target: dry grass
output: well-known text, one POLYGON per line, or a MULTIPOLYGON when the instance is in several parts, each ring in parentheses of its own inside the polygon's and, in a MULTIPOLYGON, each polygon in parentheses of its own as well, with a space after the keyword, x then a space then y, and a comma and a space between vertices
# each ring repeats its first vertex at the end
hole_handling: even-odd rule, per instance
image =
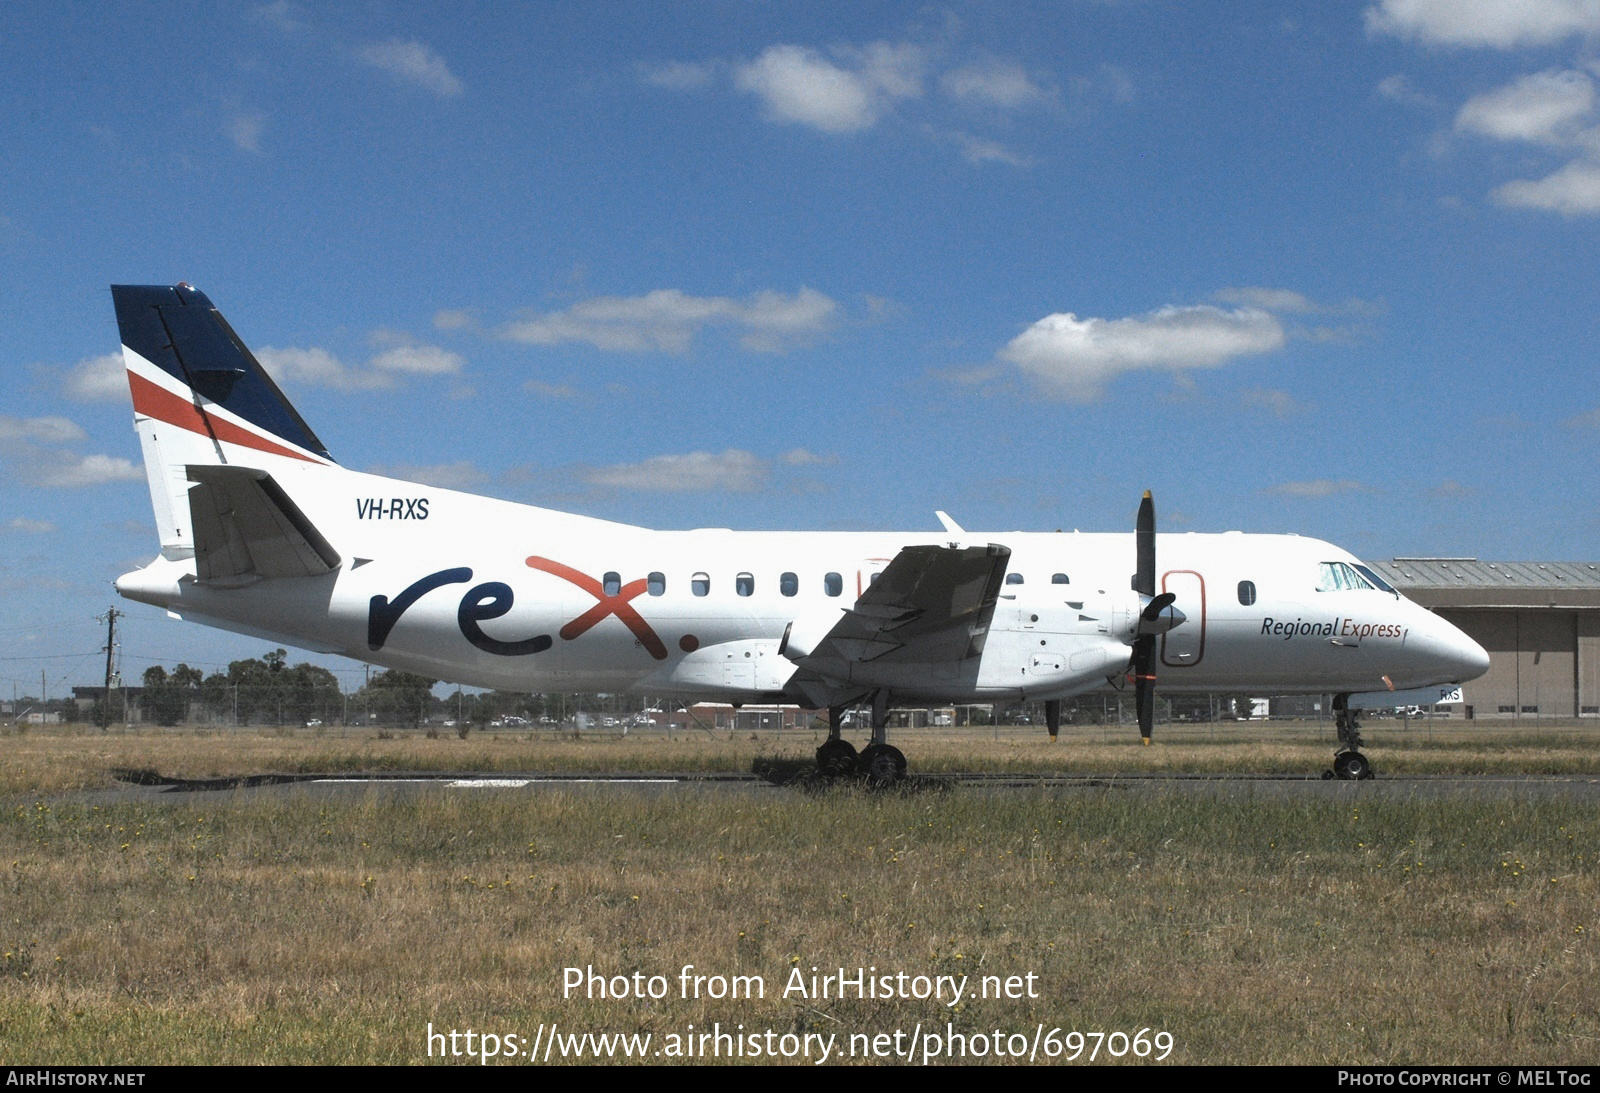
MULTIPOLYGON (((529 1035, 551 1020, 570 1031, 682 1033, 689 1024, 848 1035, 954 1024, 965 1031, 1170 1030, 1179 1062, 1416 1063, 1593 1063, 1600 1034, 1596 949, 1600 824, 1591 805, 1561 801, 1374 796, 1353 785, 1338 792, 1230 797, 1109 789, 905 794, 677 791, 657 796, 575 790, 383 792, 325 801, 300 791, 100 807, 16 789, 19 779, 41 786, 98 785, 115 764, 197 775, 314 765, 342 756, 349 765, 524 768, 625 759, 651 768, 701 765, 738 764, 762 743, 454 741, 106 735, 5 738, 9 798, 0 825, 0 1063, 403 1062, 424 1060, 426 1026, 529 1035), (931 1002, 781 998, 791 967, 1039 976, 1039 999, 969 1001, 955 1012, 931 1002), (562 968, 591 965, 610 974, 663 974, 674 987, 665 1001, 562 999, 562 968), (767 998, 740 1002, 678 999, 676 975, 686 963, 708 974, 764 976, 767 998)), ((1036 770, 1049 744, 983 738, 924 746, 907 733, 915 767, 1011 762, 1036 770)), ((1105 766, 1203 745, 1171 742, 1146 750, 1083 736, 1054 748, 1105 766)), ((1435 741, 1459 763, 1502 763, 1516 742, 1435 741)), ((1326 747, 1241 741, 1220 748, 1278 748, 1325 762, 1326 747)))
MULTIPOLYGON (((748 771, 756 758, 808 758, 825 735, 821 732, 796 731, 593 734, 473 732, 465 741, 447 733, 430 740, 420 731, 391 730, 149 729, 100 731, 90 726, 0 734, 0 801, 21 794, 52 794, 110 786, 116 769, 152 769, 171 777, 204 778, 266 772, 433 771, 748 771)), ((1334 750, 1332 730, 1325 724, 1284 722, 1265 725, 1160 726, 1154 746, 1143 748, 1133 727, 1064 727, 1059 742, 1051 743, 1042 728, 897 730, 890 738, 910 756, 912 771, 1076 772, 1080 773, 1201 772, 1306 773, 1326 768, 1334 750)), ((1430 729, 1417 722, 1377 721, 1366 726, 1369 750, 1381 774, 1600 774, 1600 723, 1585 722, 1548 725, 1538 730, 1512 730, 1486 722, 1442 724, 1430 729)))

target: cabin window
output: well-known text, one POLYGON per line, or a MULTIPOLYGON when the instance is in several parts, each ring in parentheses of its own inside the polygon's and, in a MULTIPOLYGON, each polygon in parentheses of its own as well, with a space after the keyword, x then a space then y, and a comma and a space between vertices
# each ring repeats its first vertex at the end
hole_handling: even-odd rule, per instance
POLYGON ((1024 579, 1022 574, 1015 572, 1009 572, 1005 578, 1006 585, 1020 585, 1024 583, 1024 579))
POLYGON ((842 575, 836 572, 825 573, 824 586, 825 594, 830 597, 836 597, 842 594, 843 586, 842 575))
POLYGON ((619 594, 621 587, 621 581, 619 573, 615 571, 609 571, 603 574, 602 585, 605 596, 615 596, 619 594))
POLYGON ((798 576, 792 572, 785 572, 780 575, 780 593, 787 598, 798 594, 799 584, 798 576))
POLYGON ((1051 582, 1054 585, 1066 585, 1071 583, 1067 574, 1058 572, 1052 575, 1051 582))
POLYGON ((1253 581, 1245 580, 1238 583, 1237 590, 1238 601, 1241 605, 1248 606, 1253 605, 1256 600, 1256 588, 1253 581))
POLYGON ((752 573, 742 572, 735 577, 736 594, 742 597, 748 597, 753 595, 755 587, 755 580, 752 573))
POLYGON ((703 572, 696 572, 691 579, 691 589, 694 596, 703 597, 708 595, 710 587, 710 582, 708 574, 703 572))
POLYGON ((652 596, 659 596, 664 594, 666 586, 666 580, 664 574, 658 571, 652 571, 647 578, 647 593, 652 596))

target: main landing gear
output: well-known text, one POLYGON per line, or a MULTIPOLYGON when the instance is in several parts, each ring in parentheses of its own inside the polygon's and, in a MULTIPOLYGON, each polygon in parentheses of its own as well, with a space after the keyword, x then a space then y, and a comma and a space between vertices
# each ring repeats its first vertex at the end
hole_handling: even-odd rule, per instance
POLYGON ((1374 772, 1370 761, 1360 749, 1363 743, 1354 711, 1347 708, 1348 695, 1337 695, 1334 699, 1335 721, 1340 747, 1334 758, 1332 769, 1323 773, 1323 779, 1368 780, 1374 778, 1374 772))
POLYGON ((841 778, 856 775, 862 776, 873 786, 892 786, 905 778, 908 764, 902 752, 886 743, 887 692, 879 691, 873 695, 871 743, 858 754, 854 746, 841 735, 843 717, 846 707, 829 707, 829 738, 816 750, 817 771, 825 778, 841 778))

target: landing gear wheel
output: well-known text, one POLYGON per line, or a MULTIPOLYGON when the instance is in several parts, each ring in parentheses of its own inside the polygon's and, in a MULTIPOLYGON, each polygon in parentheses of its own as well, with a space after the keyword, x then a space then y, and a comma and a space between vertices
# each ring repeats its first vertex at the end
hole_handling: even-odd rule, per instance
POLYGON ((849 741, 841 739, 830 739, 818 747, 816 753, 817 770, 823 777, 832 778, 846 776, 855 772, 858 765, 858 756, 856 748, 849 741))
POLYGON ((905 777, 907 766, 906 758, 898 749, 886 744, 872 744, 861 753, 857 762, 857 770, 866 777, 869 783, 878 786, 886 786, 896 784, 905 777))
POLYGON ((1364 754, 1358 751, 1348 750, 1337 754, 1334 759, 1333 774, 1342 780, 1368 780, 1374 777, 1370 762, 1364 754))

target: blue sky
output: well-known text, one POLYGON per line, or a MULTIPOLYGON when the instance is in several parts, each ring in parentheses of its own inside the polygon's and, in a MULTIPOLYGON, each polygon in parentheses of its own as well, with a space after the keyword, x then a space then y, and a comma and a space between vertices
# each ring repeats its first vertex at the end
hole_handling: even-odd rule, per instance
MULTIPOLYGON (((1084 3, 1043 4, 8 4, 0 7, 0 310, 5 331, 0 463, 0 688, 25 694, 96 681, 112 578, 152 557, 156 545, 106 286, 186 280, 206 290, 344 464, 660 528, 931 529, 939 507, 973 530, 1130 529, 1141 490, 1154 490, 1164 530, 1299 531, 1377 559, 1412 554, 1597 561, 1600 306, 1600 5, 1591 0, 1397 0, 1339 5, 1084 3)), ((154 609, 126 606, 123 674, 184 660, 211 668, 262 651, 261 643, 171 622, 154 609)))

